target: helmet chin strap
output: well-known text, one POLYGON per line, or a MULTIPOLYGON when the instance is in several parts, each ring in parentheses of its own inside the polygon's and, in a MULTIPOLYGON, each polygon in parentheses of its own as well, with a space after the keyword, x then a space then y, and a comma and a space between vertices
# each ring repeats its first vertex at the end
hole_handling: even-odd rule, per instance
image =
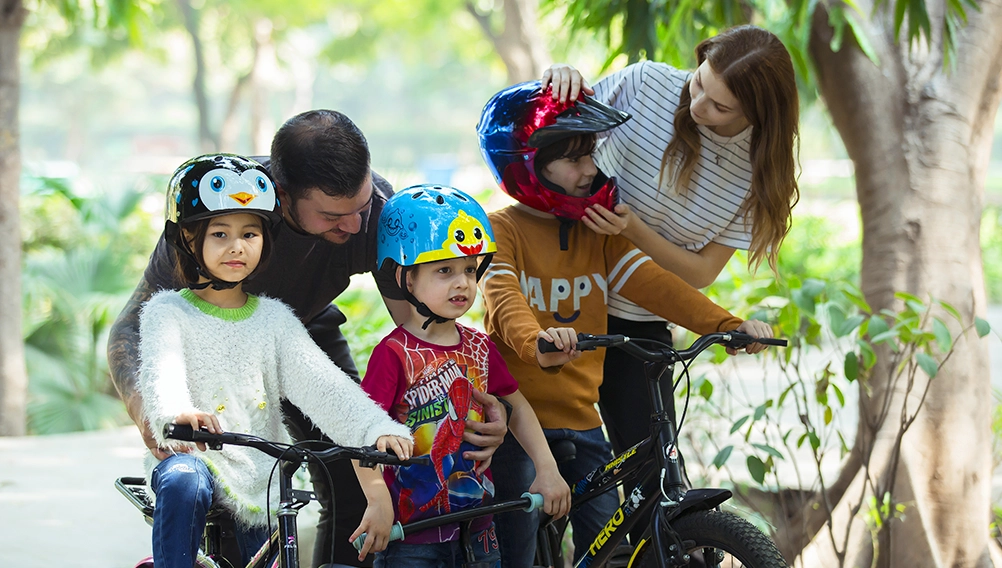
POLYGON ((414 266, 402 266, 398 284, 404 295, 405 299, 415 307, 420 315, 426 317, 427 319, 422 326, 422 330, 426 330, 432 322, 438 324, 450 321, 454 318, 446 318, 436 314, 425 304, 417 299, 406 286, 406 278, 407 272, 411 270, 414 266))
MULTIPOLYGON (((195 290, 201 290, 211 286, 215 290, 223 290, 232 289, 241 282, 230 282, 221 280, 212 275, 204 269, 191 249, 187 241, 183 238, 180 239, 174 238, 178 235, 174 231, 180 232, 180 228, 175 225, 172 226, 176 228, 172 231, 165 230, 165 236, 168 244, 180 252, 192 262, 196 268, 196 273, 200 276, 206 278, 207 282, 188 283, 188 288, 195 290), (179 239, 183 244, 178 244, 179 239)), ((168 223, 168 228, 172 225, 168 223)))

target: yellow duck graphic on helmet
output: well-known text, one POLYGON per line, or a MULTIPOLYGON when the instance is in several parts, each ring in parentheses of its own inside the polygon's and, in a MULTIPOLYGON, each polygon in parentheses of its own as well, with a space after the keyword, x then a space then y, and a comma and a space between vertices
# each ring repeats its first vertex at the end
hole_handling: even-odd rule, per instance
POLYGON ((485 254, 496 250, 481 222, 476 218, 460 210, 457 217, 449 224, 448 237, 443 243, 441 249, 423 252, 418 257, 415 263, 420 263, 485 254))

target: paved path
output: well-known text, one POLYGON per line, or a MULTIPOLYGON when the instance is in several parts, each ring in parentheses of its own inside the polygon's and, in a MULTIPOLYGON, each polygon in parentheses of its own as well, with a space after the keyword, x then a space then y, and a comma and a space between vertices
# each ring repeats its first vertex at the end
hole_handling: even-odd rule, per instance
MULTIPOLYGON (((38 568, 69 565, 78 568, 130 568, 150 551, 150 530, 138 512, 115 489, 113 484, 115 477, 142 474, 142 457, 145 449, 133 427, 109 431, 26 438, 0 438, 0 567, 38 568)), ((1002 341, 993 334, 989 339, 991 352, 993 385, 1002 389, 1002 341)), ((988 318, 996 329, 1002 330, 1002 307, 992 307, 988 318)), ((304 539, 309 538, 310 519, 303 517, 301 524, 304 539)), ((995 480, 996 489, 1002 488, 1002 473, 995 480)))

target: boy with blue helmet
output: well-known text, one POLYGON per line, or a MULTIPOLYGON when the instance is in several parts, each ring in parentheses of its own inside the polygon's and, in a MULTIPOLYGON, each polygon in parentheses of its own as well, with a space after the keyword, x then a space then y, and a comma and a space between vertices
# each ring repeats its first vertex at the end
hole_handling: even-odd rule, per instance
MULTIPOLYGON (((494 487, 487 463, 472 462, 462 456, 471 446, 462 440, 467 421, 482 421, 484 393, 497 395, 511 405, 509 429, 526 450, 537 470, 529 490, 544 495, 544 511, 557 517, 568 513, 571 493, 559 473, 536 417, 491 340, 482 332, 455 322, 472 307, 477 291, 477 283, 497 249, 491 225, 485 212, 471 196, 450 187, 423 185, 397 192, 387 203, 379 219, 377 247, 380 268, 394 264, 400 288, 412 306, 411 315, 373 350, 361 387, 394 418, 410 427, 416 441, 414 455, 430 455, 432 465, 386 468, 384 475, 394 503, 396 520, 406 523, 488 503, 494 498, 494 487)), ((458 523, 408 535, 402 542, 391 542, 386 551, 377 555, 375 566, 462 566, 464 561, 458 523)), ((479 563, 500 567, 500 556, 491 517, 481 517, 472 524, 469 535, 479 563)))

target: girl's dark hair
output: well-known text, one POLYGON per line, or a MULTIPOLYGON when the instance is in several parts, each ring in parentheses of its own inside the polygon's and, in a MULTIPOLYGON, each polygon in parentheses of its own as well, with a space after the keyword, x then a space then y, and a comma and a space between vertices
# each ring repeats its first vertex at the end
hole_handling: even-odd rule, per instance
MULTIPOLYGON (((208 273, 203 256, 204 241, 212 217, 209 217, 190 222, 183 225, 178 233, 177 240, 182 241, 189 241, 188 247, 207 275, 208 273), (185 236, 190 234, 190 240, 185 236)), ((190 256, 184 253, 176 247, 169 247, 173 254, 174 266, 174 273, 176 280, 186 286, 197 284, 199 280, 199 275, 197 267, 190 256)), ((261 221, 262 236, 263 240, 261 254, 258 265, 248 277, 248 279, 259 273, 267 264, 272 250, 273 238, 271 230, 267 227, 268 223, 265 219, 258 217, 261 221)), ((184 242, 178 242, 179 247, 185 246, 184 242)))
MULTIPOLYGON (((752 128, 750 151, 752 171, 751 192, 745 204, 746 219, 751 221, 752 229, 749 264, 755 268, 765 261, 776 272, 779 247, 790 229, 792 208, 799 199, 795 153, 798 145, 799 104, 793 64, 789 53, 777 36, 759 27, 747 25, 729 29, 699 44, 695 50, 698 64, 708 61, 713 71, 734 95, 752 128)), ((674 117, 675 135, 664 151, 661 168, 661 185, 670 180, 679 193, 684 193, 694 171, 701 145, 699 131, 690 114, 691 99, 688 80, 683 88, 674 117)))
POLYGON ((593 154, 595 150, 597 138, 595 134, 589 133, 566 138, 537 149, 534 158, 534 168, 537 178, 543 179, 542 170, 551 163, 560 159, 573 159, 593 154))

